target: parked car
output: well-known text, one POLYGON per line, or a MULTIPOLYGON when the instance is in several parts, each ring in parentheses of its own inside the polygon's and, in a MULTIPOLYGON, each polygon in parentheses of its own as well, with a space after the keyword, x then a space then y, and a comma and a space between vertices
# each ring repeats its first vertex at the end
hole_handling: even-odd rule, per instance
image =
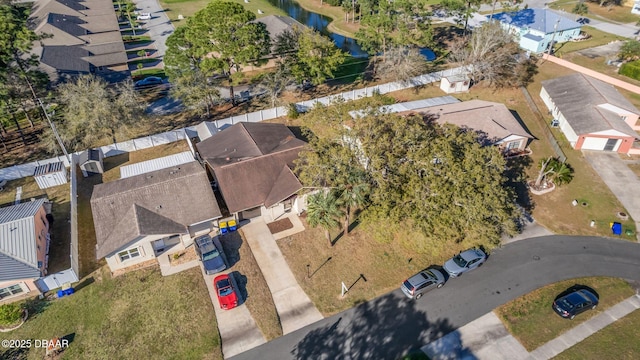
POLYGON ((150 20, 152 18, 150 13, 146 13, 145 12, 138 14, 136 18, 138 20, 150 20))
POLYGON ((221 309, 228 310, 233 308, 238 305, 238 298, 237 293, 233 286, 233 283, 231 279, 227 274, 217 276, 213 281, 216 293, 221 309))
POLYGON ((559 298, 554 301, 552 307, 555 312, 563 318, 574 319, 576 315, 590 309, 595 309, 599 302, 598 298, 591 291, 584 289, 576 290, 564 296, 559 298))
POLYGON ((138 87, 145 87, 155 85, 163 84, 163 79, 159 77, 153 76, 151 76, 135 82, 135 86, 138 87))
POLYGON ((464 273, 476 268, 482 265, 486 260, 487 256, 482 250, 478 249, 469 249, 458 254, 451 259, 446 262, 443 267, 448 274, 452 277, 457 277, 464 273))
POLYGON ((436 288, 441 288, 445 282, 445 276, 438 269, 428 269, 420 272, 404 281, 401 286, 402 291, 409 299, 419 299, 425 293, 436 288))
POLYGON ((212 238, 208 235, 198 236, 195 240, 196 251, 203 264, 206 274, 214 274, 226 269, 226 265, 220 251, 222 250, 217 247, 212 238))

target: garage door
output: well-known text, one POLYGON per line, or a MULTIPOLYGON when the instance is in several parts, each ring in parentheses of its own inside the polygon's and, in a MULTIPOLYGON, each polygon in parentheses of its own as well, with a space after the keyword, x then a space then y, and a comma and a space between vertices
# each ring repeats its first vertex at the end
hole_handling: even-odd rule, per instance
POLYGON ((604 149, 609 139, 607 138, 600 138, 586 137, 581 148, 581 149, 592 150, 604 150, 604 149))

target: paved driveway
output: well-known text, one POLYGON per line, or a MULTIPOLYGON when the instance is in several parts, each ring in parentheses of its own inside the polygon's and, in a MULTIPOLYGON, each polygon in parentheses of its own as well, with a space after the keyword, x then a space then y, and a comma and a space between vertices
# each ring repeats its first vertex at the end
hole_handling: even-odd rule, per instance
MULTIPOLYGON (((207 285, 215 313, 222 344, 222 350, 224 358, 228 358, 256 347, 265 343, 266 339, 258 328, 246 305, 242 303, 236 308, 229 310, 224 310, 220 308, 213 285, 213 279, 217 276, 223 273, 230 273, 229 270, 217 274, 211 275, 206 275, 202 266, 201 267, 204 279, 207 285)), ((234 287, 238 289, 234 276, 234 287)))
POLYGON ((483 267, 456 279, 452 279, 441 289, 428 293, 418 301, 409 301, 397 290, 331 317, 325 319, 239 355, 233 359, 394 359, 410 350, 418 349, 423 345, 434 341, 491 311, 498 306, 548 284, 563 280, 587 276, 609 276, 640 280, 640 244, 614 239, 594 237, 545 236, 511 243, 494 251, 483 267))
POLYGON ((174 27, 157 0, 137 0, 134 1, 137 6, 139 12, 147 12, 151 14, 152 18, 144 21, 143 28, 148 30, 146 34, 151 37, 157 50, 157 57, 162 59, 166 51, 166 39, 174 32, 174 27))
POLYGON ((583 150, 583 154, 587 160, 624 207, 631 217, 635 220, 637 237, 640 229, 640 180, 635 174, 616 153, 589 151, 583 150))
POLYGON ((242 226, 242 230, 254 256, 261 270, 271 292, 284 334, 287 334, 322 319, 323 317, 297 282, 278 246, 273 236, 262 218, 255 218, 249 223, 242 226))

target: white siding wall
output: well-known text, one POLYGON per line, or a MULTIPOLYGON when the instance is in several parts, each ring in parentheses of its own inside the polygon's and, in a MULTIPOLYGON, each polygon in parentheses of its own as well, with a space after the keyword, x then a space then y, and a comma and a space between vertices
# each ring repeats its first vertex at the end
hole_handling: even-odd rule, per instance
MULTIPOLYGON (((111 255, 105 257, 106 260, 112 272, 121 269, 141 263, 155 258, 155 253, 152 244, 152 242, 169 236, 174 234, 166 234, 164 235, 142 236, 123 247, 111 255), (118 253, 131 248, 139 248, 140 256, 129 260, 121 261, 118 253)), ((191 239, 188 234, 182 236, 182 244, 175 245, 179 247, 184 247, 185 239, 191 239)))

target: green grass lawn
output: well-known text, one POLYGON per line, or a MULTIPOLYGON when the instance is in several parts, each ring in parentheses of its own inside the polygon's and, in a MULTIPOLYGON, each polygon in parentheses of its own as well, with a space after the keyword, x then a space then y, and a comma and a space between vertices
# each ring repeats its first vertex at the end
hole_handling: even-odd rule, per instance
POLYGON ((568 42, 557 44, 555 48, 555 55, 562 58, 565 54, 581 50, 606 44, 618 40, 624 41, 629 39, 624 37, 604 32, 589 26, 583 26, 581 29, 592 37, 588 39, 576 42, 568 42))
POLYGON ((637 310, 608 326, 563 352, 553 359, 558 360, 606 359, 611 358, 614 353, 616 359, 625 359, 630 360, 640 358, 640 341, 638 341, 638 330, 640 327, 640 310, 637 310))
MULTIPOLYGON (((529 351, 533 350, 610 307, 635 294, 634 289, 624 280, 614 278, 598 277, 596 278, 581 278, 564 281, 541 288, 508 303, 496 309, 496 312, 512 335, 517 338, 524 347, 529 351), (586 312, 579 315, 573 320, 563 319, 552 310, 551 306, 556 296, 576 284, 584 285, 593 289, 598 293, 600 302, 596 310, 586 312)), ((610 351, 615 348, 608 345, 610 351)))
MULTIPOLYGON (((199 268, 195 268, 169 277, 162 277, 158 269, 145 269, 112 278, 107 268, 101 268, 88 278, 92 283, 78 290, 74 295, 48 301, 38 301, 32 308, 40 307, 40 311, 31 312, 29 318, 21 328, 8 333, 0 333, 0 339, 48 339, 65 336, 72 339, 69 346, 64 352, 63 359, 105 359, 109 358, 126 359, 222 359, 220 341, 211 301, 199 268)), ((10 353, 3 349, 0 358, 7 359, 43 359, 45 349, 32 347, 23 353, 10 353)))
MULTIPOLYGON (((160 5, 165 11, 170 20, 174 23, 174 26, 180 26, 185 23, 187 18, 194 15, 199 10, 207 6, 207 4, 212 0, 160 0, 160 5), (185 20, 179 20, 178 17, 180 15, 184 16, 185 20)), ((227 0, 240 4, 248 10, 255 14, 257 18, 269 15, 287 15, 284 11, 272 5, 266 0, 252 0, 248 3, 245 3, 244 0, 227 0), (264 13, 262 14, 258 14, 258 9, 264 13)))
MULTIPOLYGON (((559 187, 551 193, 540 196, 533 197, 534 204, 533 215, 537 221, 555 233, 606 236, 611 236, 609 222, 620 221, 614 214, 621 211, 628 213, 598 175, 588 163, 580 151, 573 150, 563 134, 557 129, 552 129, 554 136, 559 140, 560 146, 567 157, 567 163, 571 165, 575 171, 573 180, 570 184, 559 187), (580 203, 587 202, 588 206, 571 206, 572 199, 577 199, 580 203), (595 220, 596 224, 594 228, 589 227, 590 220, 595 220)), ((536 81, 528 86, 528 90, 541 113, 544 118, 530 117, 522 117, 528 128, 538 140, 532 144, 534 165, 544 157, 553 155, 547 139, 542 131, 542 127, 547 127, 552 118, 547 113, 547 109, 540 98, 541 81, 573 73, 572 71, 549 62, 540 64, 536 81)), ((633 229, 633 236, 622 235, 624 239, 635 241, 635 227, 633 221, 631 219, 622 222, 624 229, 633 229)), ((533 178, 537 172, 537 167, 532 167, 529 171, 529 177, 533 178)))
MULTIPOLYGON (((640 18, 640 16, 631 13, 631 7, 629 6, 599 6, 599 3, 593 2, 585 1, 589 12, 586 16, 601 20, 622 23, 636 23, 640 18)), ((559 0, 549 3, 549 7, 553 9, 563 10, 566 11, 569 18, 579 16, 571 13, 578 1, 579 0, 559 0)))

